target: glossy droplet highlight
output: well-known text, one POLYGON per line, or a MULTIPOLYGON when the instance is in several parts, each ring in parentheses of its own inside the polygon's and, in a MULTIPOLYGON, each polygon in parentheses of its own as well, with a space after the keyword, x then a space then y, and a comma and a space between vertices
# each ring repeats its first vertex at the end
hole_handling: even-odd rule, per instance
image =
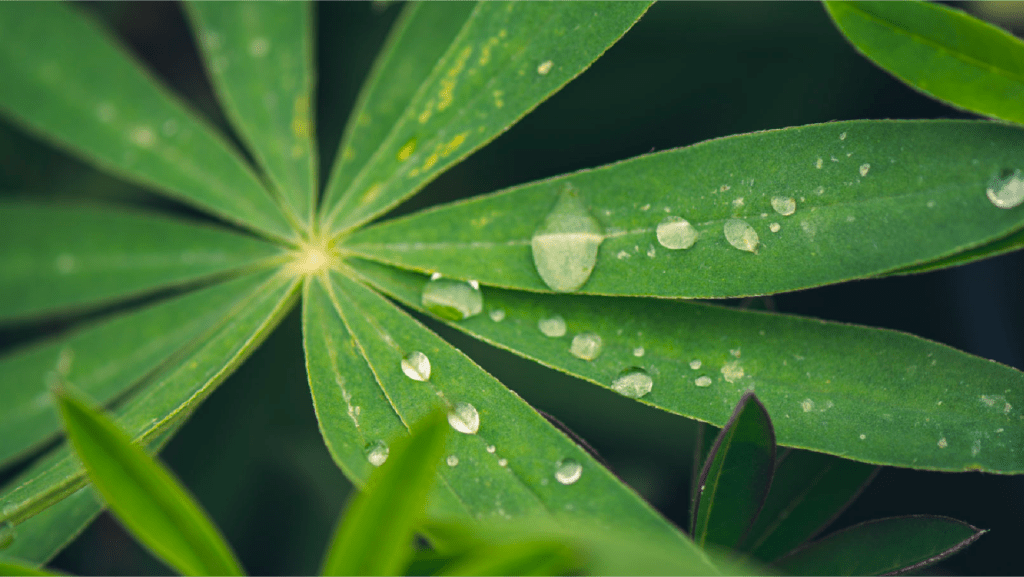
POLYGON ((771 224, 770 222, 769 228, 771 232, 776 233, 781 229, 781 227, 779 223, 772 222, 771 224))
POLYGON ((740 250, 748 252, 756 252, 759 241, 757 233, 754 230, 748 223, 740 219, 729 219, 724 226, 724 231, 725 237, 729 244, 740 250))
POLYGON ((707 376, 702 376, 695 379, 694 384, 699 387, 709 387, 712 383, 712 379, 707 376))
POLYGON ((483 298, 478 284, 441 278, 437 278, 428 281, 424 286, 421 296, 421 303, 428 310, 439 317, 449 320, 460 320, 474 316, 480 313, 483 308, 483 298))
POLYGON ((532 257, 539 275, 547 286, 556 292, 571 292, 577 290, 587 282, 595 266, 599 247, 604 238, 600 226, 572 191, 566 190, 560 196, 554 207, 534 234, 531 240, 532 257))
POLYGON ((583 333, 575 336, 572 342, 569 352, 574 356, 583 360, 590 361, 594 360, 600 353, 602 348, 602 340, 600 336, 594 333, 583 333))
POLYGON ((1024 202, 1024 176, 1019 168, 1013 171, 1005 170, 991 180, 986 190, 986 194, 992 204, 999 208, 1008 209, 1018 206, 1024 202))
POLYGON ((616 392, 624 396, 632 398, 640 398, 651 392, 653 385, 653 381, 651 376, 643 369, 639 367, 630 367, 621 372, 612 382, 612 389, 616 392))
POLYGON ((701 368, 702 364, 701 360, 697 359, 693 359, 689 364, 690 368, 696 370, 701 368))
POLYGON ((787 216, 794 214, 796 207, 795 199, 790 197, 774 196, 771 200, 771 204, 774 210, 780 215, 787 216))
POLYGON ((506 315, 504 310, 500 309, 494 309, 489 312, 489 316, 493 322, 499 322, 503 321, 506 315))
POLYGON ((446 460, 446 462, 450 467, 454 467, 458 465, 459 463, 459 458, 455 455, 449 455, 446 460))
POLYGON ((551 60, 547 60, 538 65, 537 70, 538 75, 547 75, 551 71, 553 67, 553 63, 551 60))
POLYGON ((569 485, 573 484, 579 480, 582 474, 582 465, 578 462, 572 459, 565 459, 559 463, 554 476, 558 482, 564 485, 569 485))
POLYGON ((662 222, 657 225, 656 230, 657 239, 663 247, 674 250, 687 249, 691 247, 696 241, 698 237, 698 231, 686 220, 677 216, 668 216, 662 222))
POLYGON ((566 324, 564 318, 559 315, 554 315, 554 316, 542 319, 538 322, 538 328, 545 336, 553 338, 561 337, 566 334, 566 324))
POLYGON ((401 362, 401 368, 404 374, 411 379, 418 381, 426 381, 430 378, 431 368, 430 362, 425 354, 419 351, 414 351, 404 357, 401 362))
POLYGON ((366 446, 365 451, 366 458, 373 466, 378 467, 385 463, 389 455, 389 447, 382 441, 379 440, 366 446))
POLYGON ((457 431, 464 434, 476 434, 479 428, 480 419, 478 411, 472 404, 464 402, 459 402, 449 411, 447 416, 450 426, 457 431))

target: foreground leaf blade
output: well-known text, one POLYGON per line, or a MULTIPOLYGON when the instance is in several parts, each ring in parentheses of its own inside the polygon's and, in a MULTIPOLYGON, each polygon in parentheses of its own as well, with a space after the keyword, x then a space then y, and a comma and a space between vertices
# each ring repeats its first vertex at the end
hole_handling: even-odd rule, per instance
POLYGON ((59 3, 20 4, 7 2, 0 9, 0 74, 5 80, 5 89, 0 92, 0 113, 104 169, 198 207, 234 223, 274 238, 288 239, 294 236, 280 209, 239 155, 205 122, 192 113, 136 63, 107 33, 71 5, 59 3))
POLYGON ((579 565, 576 554, 566 545, 556 542, 518 542, 501 545, 481 546, 461 556, 444 567, 437 575, 463 575, 467 576, 480 575, 557 575, 568 574, 579 565))
POLYGON ((112 421, 65 391, 57 394, 59 408, 70 441, 89 474, 89 478, 116 516, 136 538, 170 566, 187 575, 242 575, 242 570, 223 537, 202 509, 167 469, 131 442, 131 438, 112 421))
MULTIPOLYGON (((772 416, 778 443, 874 464, 948 471, 978 470, 1009 474, 1024 473, 1024 460, 1018 447, 1024 431, 1018 399, 1024 397, 1024 374, 1006 366, 957 351, 943 345, 898 332, 753 311, 745 311, 682 301, 537 294, 482 287, 485 311, 504 311, 503 321, 495 322, 485 313, 451 324, 456 328, 543 364, 607 388, 625 368, 641 367, 653 375, 653 388, 639 401, 667 411, 722 426, 743 393, 752 385, 772 416), (584 361, 569 353, 574 335, 593 332, 603 338, 602 352, 592 361, 584 361), (562 337, 546 337, 537 324, 556 315, 564 318, 567 330, 562 337), (636 347, 643 347, 643 357, 635 356, 636 347)), ((348 264, 401 302, 420 311, 425 276, 354 259, 348 264)))
POLYGON ((281 197, 293 218, 304 227, 311 223, 316 191, 316 163, 311 115, 314 83, 312 4, 305 2, 267 3, 189 2, 186 7, 198 45, 202 49, 211 79, 225 111, 281 197))
POLYGON ((732 549, 742 541, 762 508, 772 480, 776 450, 774 434, 768 413, 753 393, 746 393, 741 399, 729 421, 716 439, 700 476, 692 532, 695 542, 703 547, 715 546, 732 549))
MULTIPOLYGON (((500 3, 479 2, 460 32, 431 71, 388 134, 344 192, 331 183, 326 191, 324 230, 336 234, 365 223, 426 185, 443 171, 506 130, 520 118, 584 70, 633 25, 650 5, 645 2, 611 3, 500 3)), ((352 147, 363 146, 358 140, 353 140, 352 147)))
MULTIPOLYGON (((439 272, 450 278, 475 279, 483 284, 536 291, 550 290, 538 273, 530 242, 561 194, 573 194, 604 232, 592 274, 579 291, 594 294, 715 298, 757 295, 800 289, 875 275, 950 255, 998 239, 1024 227, 1024 208, 998 209, 987 197, 987 192, 1006 170, 1024 166, 1024 129, 985 122, 945 121, 850 121, 783 129, 724 138, 567 175, 444 206, 367 228, 344 240, 344 249, 366 258, 428 273, 439 272), (657 228, 668 217, 685 218, 698 236, 691 248, 670 250, 658 237, 657 228), (745 223, 756 236, 741 236, 734 241, 754 241, 753 252, 738 249, 727 240, 724 228, 745 223)), ((582 255, 585 239, 575 239, 582 255)))
POLYGON ((0 554, 0 575, 7 576, 38 576, 55 575, 57 574, 38 569, 30 565, 25 563, 21 560, 9 558, 0 554))
POLYGON ((879 468, 862 463, 814 452, 791 449, 786 451, 778 460, 770 491, 759 516, 747 537, 743 548, 757 558, 770 563, 816 535, 844 511, 872 480, 879 468))
POLYGON ((415 527, 425 514, 427 497, 435 482, 437 466, 440 464, 448 429, 443 417, 438 414, 419 424, 419 429, 401 443, 397 444, 390 457, 372 477, 365 490, 355 496, 346 507, 327 553, 321 575, 398 575, 413 554, 413 540, 415 527))
POLYGON ((922 515, 881 519, 863 523, 832 534, 793 553, 778 561, 777 568, 784 573, 794 575, 873 575, 903 573, 923 568, 941 560, 965 548, 986 532, 951 518, 922 515))
POLYGON ((1024 43, 1006 31, 956 9, 932 2, 864 2, 826 1, 825 7, 839 29, 861 54, 914 89, 962 109, 1018 123, 1024 123, 1024 115, 1019 104, 1024 98, 1024 43))
POLYGON ((216 275, 267 264, 281 257, 281 249, 267 243, 222 229, 194 224, 158 215, 98 206, 64 206, 23 203, 0 203, 0 220, 5 224, 0 230, 0 266, 5 271, 0 280, 0 321, 36 317, 123 299, 157 289, 185 284, 216 275))

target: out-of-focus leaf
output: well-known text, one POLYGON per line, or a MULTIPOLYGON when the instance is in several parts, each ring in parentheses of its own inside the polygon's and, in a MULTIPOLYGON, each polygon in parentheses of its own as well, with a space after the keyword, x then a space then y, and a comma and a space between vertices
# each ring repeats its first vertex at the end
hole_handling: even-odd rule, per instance
POLYGON ((697 434, 695 440, 693 460, 691 474, 691 486, 689 512, 689 518, 693 519, 696 513, 695 507, 700 489, 700 475, 717 438, 720 433, 720 429, 703 422, 697 422, 697 434))
POLYGON ((510 575, 564 575, 579 567, 580 561, 578 554, 565 544, 552 541, 528 541, 478 547, 458 557, 435 574, 442 575, 491 575, 495 576, 510 575))
POLYGON ((38 576, 57 575, 57 574, 39 569, 21 560, 10 558, 0 554, 0 576, 38 576))

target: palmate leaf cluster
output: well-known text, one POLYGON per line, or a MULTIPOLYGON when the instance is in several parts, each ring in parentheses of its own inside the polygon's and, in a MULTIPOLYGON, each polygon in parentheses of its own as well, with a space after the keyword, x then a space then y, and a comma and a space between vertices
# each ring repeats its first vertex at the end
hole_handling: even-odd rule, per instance
MULTIPOLYGON (((332 163, 315 158, 313 20, 310 6, 195 3, 185 8, 213 86, 245 154, 139 66, 109 34, 73 6, 6 4, 0 12, 0 110, 14 123, 110 172, 206 212, 224 224, 210 225, 111 205, 0 204, 0 321, 19 324, 102 307, 108 312, 55 338, 23 347, 0 359, 0 464, 34 456, 33 464, 0 491, 0 520, 18 535, 3 554, 40 564, 47 560, 100 511, 81 464, 65 445, 51 446, 61 431, 49 387, 66 383, 107 407, 136 443, 158 450, 208 394, 261 343, 291 308, 301 306, 308 381, 325 443, 344 474, 361 487, 411 425, 440 409, 453 416, 445 452, 456 464, 443 465, 428 502, 431 515, 482 519, 545 516, 557 524, 587 523, 650 535, 680 556, 707 563, 702 551, 544 417, 398 305, 436 316, 474 337, 669 412, 723 427, 748 392, 757 391, 781 446, 814 451, 821 469, 886 465, 941 471, 1022 472, 1022 373, 911 335, 680 300, 759 295, 961 264, 1018 248, 1024 226, 1021 130, 992 121, 851 121, 732 136, 541 181, 379 223, 374 221, 503 131, 588 67, 644 14, 646 4, 454 3, 407 6, 372 71, 332 163), (586 270, 581 283, 553 284, 538 255, 537 234, 568 201, 574 219, 556 245, 586 270), (658 226, 686 219, 697 237, 686 249, 665 241, 658 226), (446 307, 423 295, 439 281, 453 287, 446 307)), ((834 3, 827 10, 861 51, 910 85, 955 105, 1013 123, 1024 75, 1012 55, 1024 52, 1015 38, 949 9, 914 3, 891 10, 879 5, 834 3)), ((799 541, 760 556, 772 561, 799 541)))

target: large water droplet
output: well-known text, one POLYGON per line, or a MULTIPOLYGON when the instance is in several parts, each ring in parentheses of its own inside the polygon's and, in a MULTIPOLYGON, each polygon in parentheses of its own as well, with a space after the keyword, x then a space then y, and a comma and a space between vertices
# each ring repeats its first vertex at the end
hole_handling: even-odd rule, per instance
POLYGON ((698 237, 698 231, 686 220, 677 216, 669 216, 656 226, 656 233, 659 243, 666 248, 675 250, 689 248, 694 244, 698 237))
POLYGON ((566 190, 560 196, 554 207, 534 234, 531 241, 533 259, 538 273, 548 287, 557 292, 572 292, 583 286, 589 278, 595 266, 599 247, 604 238, 600 226, 572 191, 566 190))
POLYGON ((582 465, 578 462, 572 459, 565 459, 559 463, 554 476, 558 482, 564 485, 570 485, 578 481, 582 474, 582 465))
POLYGON ((442 318, 449 320, 461 320, 479 314, 483 307, 483 298, 478 284, 441 278, 429 280, 424 286, 421 296, 421 303, 429 311, 442 318))
POLYGON ((383 441, 379 440, 378 441, 371 443, 366 446, 364 451, 367 459, 373 466, 378 467, 385 463, 389 455, 389 448, 383 441))
POLYGON ((1024 177, 1020 169, 1011 171, 1007 169, 1002 172, 991 180, 986 190, 986 194, 990 201, 997 207, 1004 209, 1010 209, 1024 203, 1024 177))
POLYGON ((774 210, 779 214, 785 216, 792 215, 796 209, 796 200, 790 197, 774 196, 771 200, 771 204, 774 210))
POLYGON ((729 219, 724 226, 724 234, 729 244, 738 249, 749 252, 755 252, 759 242, 758 236, 756 232, 748 223, 740 219, 729 219))
POLYGON ((404 357, 401 362, 401 368, 404 374, 411 379, 418 381, 426 381, 430 378, 431 368, 430 362, 425 354, 419 351, 414 351, 404 357))
POLYGON ((448 421, 452 428, 461 433, 468 434, 476 434, 479 428, 479 414, 476 408, 471 404, 464 402, 458 402, 454 406, 447 415, 448 421))
POLYGON ((639 398, 644 396, 652 390, 653 385, 653 381, 650 375, 644 369, 637 367, 630 367, 621 372, 612 382, 612 389, 622 395, 631 398, 639 398))
POLYGON ((696 379, 695 380, 694 384, 699 387, 709 387, 712 383, 712 379, 705 375, 706 376, 701 376, 696 379))
POLYGON ((602 344, 602 340, 600 336, 594 333, 583 333, 575 336, 570 347, 570 353, 580 359, 590 361, 594 360, 601 353, 602 344))
POLYGON ((566 333, 566 324, 564 318, 559 315, 555 315, 549 318, 545 318, 538 321, 538 328, 544 335, 552 338, 563 337, 566 333))

